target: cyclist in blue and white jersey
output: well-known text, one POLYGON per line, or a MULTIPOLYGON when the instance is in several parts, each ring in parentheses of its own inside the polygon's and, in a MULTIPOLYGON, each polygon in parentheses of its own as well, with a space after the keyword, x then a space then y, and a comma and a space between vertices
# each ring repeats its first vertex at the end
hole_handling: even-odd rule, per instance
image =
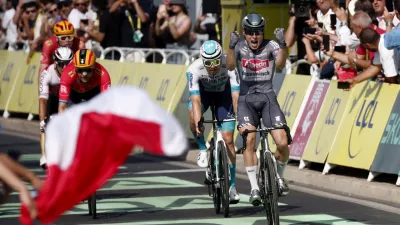
MULTIPOLYGON (((204 43, 200 49, 200 53, 201 57, 193 62, 189 67, 187 71, 187 76, 190 94, 190 98, 188 106, 190 118, 190 127, 199 147, 200 151, 197 163, 200 167, 205 168, 208 166, 208 160, 207 149, 204 136, 204 130, 196 126, 201 119, 203 114, 214 100, 216 120, 235 119, 237 107, 237 101, 239 94, 239 79, 235 70, 229 71, 226 66, 226 55, 222 52, 222 48, 218 42, 209 40, 204 43)), ((240 199, 236 189, 235 179, 236 163, 236 155, 233 140, 233 136, 235 128, 235 121, 228 121, 221 123, 222 135, 228 149, 228 155, 231 163, 229 164, 230 172, 230 202, 234 204, 238 203, 240 199)))

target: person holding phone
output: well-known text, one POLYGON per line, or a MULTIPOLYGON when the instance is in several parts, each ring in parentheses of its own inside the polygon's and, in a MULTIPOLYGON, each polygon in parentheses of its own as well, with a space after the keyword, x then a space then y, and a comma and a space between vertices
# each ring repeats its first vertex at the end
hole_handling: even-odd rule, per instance
POLYGON ((91 4, 89 0, 75 0, 74 3, 75 4, 75 8, 71 10, 70 14, 68 16, 68 20, 73 26, 75 30, 75 36, 80 37, 84 41, 86 49, 87 48, 91 48, 92 44, 89 40, 89 35, 85 34, 86 30, 93 29, 94 25, 94 23, 97 19, 98 18, 97 13, 93 11, 90 7, 90 3, 91 4), (87 24, 87 26, 85 26, 85 30, 81 30, 81 24, 87 24))
MULTIPOLYGON (((283 173, 289 158, 289 146, 291 139, 289 128, 286 123, 285 117, 277 101, 277 97, 273 89, 272 80, 276 69, 280 70, 285 67, 288 51, 285 39, 284 28, 276 28, 274 32, 277 41, 264 39, 265 19, 259 14, 252 13, 245 16, 242 21, 243 33, 245 40, 239 41, 239 34, 236 30, 230 34, 230 40, 229 49, 227 53, 227 68, 231 71, 237 69, 239 75, 240 91, 238 101, 237 117, 238 123, 237 129, 242 133, 247 129, 252 130, 256 129, 260 122, 258 113, 261 113, 264 126, 269 128, 273 127, 278 128, 270 133, 277 146, 277 150, 275 154, 277 165, 277 172, 279 180, 279 192, 280 196, 286 196, 289 192, 289 187, 283 176, 283 173)), ((247 147, 243 154, 246 171, 248 175, 251 187, 249 200, 252 205, 257 206, 261 203, 260 193, 256 174, 258 161, 256 155, 255 147, 256 141, 256 133, 249 133, 247 140, 247 147)))
POLYGON ((376 76, 383 70, 384 76, 384 81, 388 83, 398 83, 398 73, 400 60, 398 55, 394 53, 394 49, 390 50, 385 47, 384 42, 384 38, 385 34, 380 35, 377 31, 371 28, 366 28, 361 32, 360 37, 361 44, 370 51, 376 52, 374 59, 371 65, 366 69, 355 77, 356 78, 346 80, 352 88, 356 84, 376 76))

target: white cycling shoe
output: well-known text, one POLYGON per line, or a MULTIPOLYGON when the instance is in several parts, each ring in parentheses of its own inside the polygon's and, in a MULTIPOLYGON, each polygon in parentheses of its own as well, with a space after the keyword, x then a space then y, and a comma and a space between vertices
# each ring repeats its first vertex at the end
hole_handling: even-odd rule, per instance
POLYGON ((232 186, 231 186, 229 190, 230 202, 230 204, 235 204, 239 203, 240 199, 240 197, 236 189, 236 187, 232 186))
POLYGON ((199 167, 204 168, 206 168, 208 165, 208 157, 207 150, 201 150, 198 155, 197 163, 199 167))

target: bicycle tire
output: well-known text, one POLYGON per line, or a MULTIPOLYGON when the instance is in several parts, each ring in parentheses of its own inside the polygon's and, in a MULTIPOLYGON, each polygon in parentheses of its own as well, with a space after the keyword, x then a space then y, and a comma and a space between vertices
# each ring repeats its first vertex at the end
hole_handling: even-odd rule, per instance
POLYGON ((278 194, 278 181, 277 181, 275 165, 272 157, 275 157, 269 152, 264 153, 264 154, 264 174, 263 172, 264 178, 264 194, 265 192, 264 199, 264 207, 267 215, 268 225, 280 225, 279 217, 278 194))
POLYGON ((219 214, 221 211, 220 191, 220 189, 216 187, 216 172, 214 154, 215 147, 213 141, 211 142, 210 151, 210 158, 209 162, 210 168, 211 175, 210 173, 211 183, 211 189, 214 207, 216 214, 219 214))
POLYGON ((91 196, 87 199, 88 201, 88 206, 89 216, 92 216, 92 202, 91 204, 92 199, 91 196))
POLYGON ((220 180, 221 196, 222 210, 224 217, 228 217, 229 213, 229 206, 230 202, 229 195, 229 172, 227 155, 226 148, 223 141, 219 141, 218 145, 220 162, 222 162, 219 164, 220 180))
POLYGON ((94 193, 91 197, 91 201, 92 217, 94 219, 96 219, 97 214, 96 203, 96 193, 94 193))

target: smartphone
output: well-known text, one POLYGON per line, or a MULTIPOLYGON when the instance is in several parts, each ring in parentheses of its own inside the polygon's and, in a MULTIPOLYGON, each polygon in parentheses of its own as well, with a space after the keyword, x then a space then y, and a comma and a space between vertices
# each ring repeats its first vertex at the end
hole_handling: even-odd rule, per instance
POLYGON ((82 19, 79 21, 86 25, 88 25, 89 22, 88 19, 82 19))
POLYGON ((85 32, 84 30, 78 29, 77 32, 77 36, 80 37, 84 36, 85 32))
POLYGON ((316 28, 314 28, 304 27, 303 29, 303 33, 306 34, 315 34, 316 32, 316 28))
POLYGON ((342 82, 338 81, 338 83, 337 88, 340 89, 350 89, 350 83, 346 82, 342 82))
POLYGON ((337 21, 336 18, 336 14, 330 14, 331 29, 334 30, 336 30, 336 25, 337 21))
POLYGON ((323 28, 323 23, 319 22, 318 21, 318 26, 319 28, 323 28))
POLYGON ((330 36, 328 35, 323 35, 323 41, 324 49, 327 51, 331 50, 330 49, 330 36))
POLYGON ((334 49, 337 53, 338 52, 345 53, 346 51, 346 46, 335 46, 334 49))

